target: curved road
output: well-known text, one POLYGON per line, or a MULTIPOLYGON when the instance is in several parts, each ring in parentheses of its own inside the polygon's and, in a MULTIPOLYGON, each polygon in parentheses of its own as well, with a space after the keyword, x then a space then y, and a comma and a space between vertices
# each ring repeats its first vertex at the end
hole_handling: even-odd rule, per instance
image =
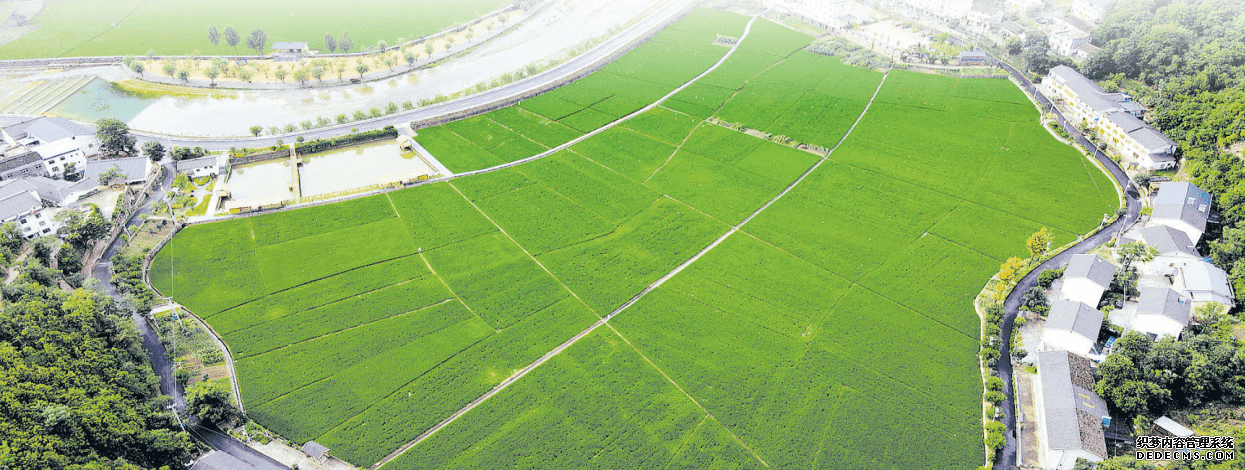
MULTIPOLYGON (((1105 166, 1125 191, 1125 214, 1097 233, 1043 263, 1019 281, 1004 303, 1005 313, 1001 334, 1003 338, 1009 338, 1020 304, 1020 298, 1026 290, 1036 285, 1040 273, 1047 269, 1055 269, 1066 263, 1072 255, 1084 253, 1104 243, 1136 222, 1139 217, 1141 205, 1135 188, 1126 174, 1117 164, 1085 138, 1075 126, 1065 119, 1046 97, 1037 91, 1036 86, 1017 70, 996 58, 1001 67, 1008 71, 1021 85, 1023 90, 1032 96, 1045 109, 1052 109, 1060 126, 1075 138, 1076 142, 1105 166)), ((1016 463, 1018 449, 1015 395, 1013 387, 1010 341, 1003 341, 996 374, 1004 381, 1003 392, 1006 398, 999 406, 1005 412, 1002 421, 1007 429, 1005 446, 999 453, 993 468, 997 470, 1012 470, 1018 468, 1016 463)))
MULTIPOLYGON (((176 382, 173 375, 174 365, 167 357, 166 350, 157 335, 140 312, 133 312, 132 316, 154 371, 159 378, 161 391, 172 398, 174 408, 179 415, 186 409, 186 402, 182 388, 176 382)), ((197 423, 188 423, 187 430, 207 443, 213 448, 228 454, 249 467, 234 470, 288 470, 287 467, 225 434, 197 423)), ((118 239, 113 241, 106 250, 102 260, 91 269, 91 277, 100 281, 108 294, 118 300, 122 297, 111 283, 111 257, 118 253, 123 244, 118 239)), ((126 224, 130 228, 134 228, 142 224, 139 215, 151 213, 153 204, 163 198, 167 188, 171 187, 175 172, 167 158, 163 163, 166 168, 165 176, 152 195, 126 224)))

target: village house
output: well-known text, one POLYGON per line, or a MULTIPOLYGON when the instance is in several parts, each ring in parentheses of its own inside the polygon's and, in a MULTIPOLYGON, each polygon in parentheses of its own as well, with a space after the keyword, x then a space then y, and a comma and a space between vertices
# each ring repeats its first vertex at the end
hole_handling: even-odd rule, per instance
POLYGON ((1132 325, 1132 329, 1146 334, 1153 339, 1157 340, 1167 336, 1178 337, 1183 330, 1188 324, 1191 317, 1192 301, 1169 288, 1157 287, 1141 287, 1136 317, 1132 325))
POLYGON ((1038 381, 1037 396, 1035 400, 1038 434, 1041 438, 1040 453, 1043 469, 1071 470, 1080 458, 1094 463, 1108 458, 1104 430, 1110 419, 1106 403, 1093 390, 1093 372, 1090 360, 1067 351, 1060 350, 1037 352, 1038 381))
POLYGON ((1098 336, 1104 317, 1102 312, 1082 302, 1070 300, 1057 300, 1052 303, 1042 334, 1043 344, 1047 350, 1065 350, 1083 356, 1089 354, 1098 336))
POLYGON ((0 128, 0 137, 4 138, 0 146, 0 179, 10 179, 34 176, 61 178, 67 173, 81 172, 88 157, 99 155, 99 145, 92 129, 63 118, 37 117, 0 128))
POLYGON ((1192 243, 1196 244, 1206 229, 1210 214, 1212 199, 1208 193, 1197 186, 1187 182, 1178 182, 1172 181, 1158 185, 1151 197, 1152 212, 1150 222, 1156 225, 1163 225, 1184 232, 1192 243))
POLYGON ((1109 287, 1117 270, 1116 265, 1096 255, 1090 254, 1078 254, 1072 256, 1065 271, 1063 285, 1061 291, 1064 299, 1080 302, 1090 306, 1096 309, 1103 294, 1109 287))

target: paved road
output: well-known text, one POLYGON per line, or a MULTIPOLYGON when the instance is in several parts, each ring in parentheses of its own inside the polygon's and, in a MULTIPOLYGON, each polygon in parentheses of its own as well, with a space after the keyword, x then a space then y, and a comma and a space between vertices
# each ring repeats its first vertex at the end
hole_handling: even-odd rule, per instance
MULTIPOLYGON (((1065 264, 1072 255, 1084 253, 1108 241, 1114 236, 1136 222, 1140 214, 1140 204, 1138 193, 1125 173, 1117 164, 1085 138, 1076 127, 1066 120, 1056 108, 1054 112, 1060 126, 1076 139, 1077 144, 1089 152, 1108 169, 1121 187, 1125 188, 1126 213, 1113 223, 1096 234, 1045 262, 1020 280, 1004 303, 1006 313, 1001 331, 1002 338, 1009 338, 1020 304, 1020 298, 1026 290, 1036 285, 1038 277, 1043 270, 1056 268, 1065 264)), ((994 465, 994 470, 1010 470, 1018 468, 1016 463, 1018 448, 1016 429, 1016 405, 1014 399, 1010 342, 1002 341, 1001 358, 997 366, 997 373, 1004 383, 1003 392, 1006 398, 999 406, 1005 412, 1002 421, 1007 428, 1006 443, 994 465)), ((1020 82, 1024 91, 1034 97, 1044 109, 1052 109, 1052 103, 1036 90, 1036 86, 1014 68, 1000 61, 1001 66, 1020 82)))
MULTIPOLYGON (((132 315, 153 368, 160 380, 161 391, 172 398, 174 407, 184 420, 190 418, 182 413, 186 407, 184 392, 177 384, 173 375, 174 365, 167 357, 166 350, 155 331, 138 311, 132 315)), ((250 465, 250 468, 239 468, 234 470, 288 470, 287 467, 225 434, 198 424, 191 424, 187 429, 202 439, 215 449, 228 453, 239 461, 250 465)), ((127 221, 127 226, 132 228, 142 224, 139 215, 151 213, 153 205, 164 197, 167 189, 171 187, 175 173, 170 162, 167 158, 162 164, 166 167, 165 176, 158 187, 131 219, 127 221)), ((111 259, 120 249, 122 245, 119 240, 114 240, 106 251, 102 261, 91 270, 91 276, 101 281, 107 293, 115 298, 120 299, 120 295, 111 283, 111 259)))
POLYGON ((278 139, 290 144, 299 135, 307 140, 324 139, 345 135, 353 128, 363 131, 379 129, 389 125, 397 126, 412 121, 438 117, 513 99, 575 75, 624 48, 679 15, 694 4, 696 0, 676 0, 670 2, 633 26, 598 46, 556 67, 526 79, 455 100, 436 104, 373 119, 282 135, 255 137, 193 137, 171 136, 137 130, 130 131, 142 142, 149 140, 158 140, 168 146, 192 147, 199 146, 209 150, 226 150, 232 147, 262 148, 274 145, 278 139))

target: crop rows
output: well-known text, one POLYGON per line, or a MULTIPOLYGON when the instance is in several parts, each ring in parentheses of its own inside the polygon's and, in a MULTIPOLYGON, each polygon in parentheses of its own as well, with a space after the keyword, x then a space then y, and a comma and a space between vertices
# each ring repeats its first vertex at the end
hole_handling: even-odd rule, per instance
MULTIPOLYGON (((1091 227, 1116 201, 1110 181, 1040 129, 1021 92, 998 83, 892 72, 852 136, 801 183, 737 232, 609 322, 390 463, 395 468, 539 467, 700 468, 810 467, 853 468, 973 468, 982 450, 976 353, 978 320, 969 301, 1005 257, 1018 254, 1028 233, 1047 226, 1061 243, 1091 227)), ((243 398, 258 421, 300 442, 315 439, 352 464, 371 465, 614 310, 717 239, 813 167, 820 156, 702 121, 710 115, 828 147, 838 142, 864 109, 883 75, 798 50, 811 39, 761 19, 734 58, 677 99, 554 155, 514 167, 351 202, 187 228, 158 255, 151 275, 156 286, 205 316, 236 351, 243 398)), ((701 9, 590 78, 503 110, 420 131, 420 141, 454 171, 487 167, 573 138, 698 74, 727 50, 712 38, 741 33, 743 16, 701 9)))

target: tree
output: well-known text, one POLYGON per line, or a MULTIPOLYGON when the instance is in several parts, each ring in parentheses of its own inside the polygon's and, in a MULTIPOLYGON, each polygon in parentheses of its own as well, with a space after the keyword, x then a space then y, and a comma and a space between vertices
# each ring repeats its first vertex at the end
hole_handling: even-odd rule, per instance
POLYGON ((356 65, 355 69, 358 73, 361 79, 365 73, 369 71, 369 66, 366 64, 361 62, 356 65))
POLYGON ((239 33, 231 26, 227 26, 224 31, 224 38, 227 44, 235 49, 235 53, 237 53, 237 47, 241 39, 239 33))
POLYGON ((444 42, 444 49, 448 52, 450 49, 454 44, 454 40, 452 37, 448 37, 444 42))
POLYGON ((1007 284, 1013 283, 1019 280, 1020 271, 1024 268, 1024 260, 1016 257, 1009 257, 1001 266, 998 276, 1000 280, 1007 284))
POLYGON ((341 52, 346 53, 350 52, 354 47, 354 42, 349 36, 347 32, 343 32, 341 38, 337 41, 338 47, 341 52))
POLYGON ((474 30, 470 29, 466 32, 466 37, 469 43, 470 42, 471 42, 475 35, 474 30))
POLYGON ((424 48, 426 53, 426 56, 430 57, 434 51, 434 46, 432 42, 428 41, 427 40, 424 44, 424 48))
POLYGON ((321 83, 323 83, 323 78, 325 74, 325 70, 321 66, 317 65, 310 68, 310 74, 321 83))
POLYGON ((58 232, 65 241, 73 246, 84 250, 96 241, 105 238, 108 234, 111 224, 103 216, 98 208, 94 208, 88 216, 79 211, 62 211, 56 215, 56 220, 62 224, 58 232))
POLYGON ((403 52, 403 56, 404 60, 408 63, 408 67, 413 68, 414 63, 416 62, 416 55, 408 50, 403 52))
POLYGON ((325 46, 331 53, 336 51, 337 47, 337 42, 335 38, 330 34, 326 34, 324 40, 325 46))
POLYGON ((388 47, 388 45, 386 41, 382 39, 377 42, 376 47, 379 53, 383 53, 387 51, 388 47))
POLYGON ((186 390, 187 402, 187 411, 205 421, 219 426, 231 424, 241 416, 232 401, 230 391, 226 381, 218 380, 209 380, 196 383, 186 390))
POLYGON ((1040 74, 1044 75, 1050 70, 1049 51, 1050 45, 1049 40, 1046 36, 1038 34, 1031 34, 1024 40, 1021 58, 1025 61, 1027 69, 1040 74))
POLYGON ((98 120, 96 136, 100 143, 101 154, 106 158, 115 158, 130 157, 137 153, 136 138, 129 135, 127 125, 119 120, 111 118, 106 118, 98 120))
POLYGON ((1020 300, 1022 306, 1031 311, 1038 311, 1046 309, 1050 306, 1049 300, 1044 289, 1037 287, 1033 287, 1024 292, 1020 300))
POLYGON ((160 161, 165 156, 165 149, 163 145, 155 139, 144 143, 142 149, 145 156, 146 156, 154 162, 160 161))
POLYGON ((310 72, 306 67, 302 67, 294 71, 293 78, 298 81, 305 87, 307 81, 310 77, 310 72))
POLYGON ((112 179, 124 176, 119 167, 115 165, 106 171, 101 173, 97 176, 97 180, 100 185, 107 185, 112 179))
POLYGON ((284 83, 288 73, 284 66, 278 66, 278 67, 275 73, 275 77, 283 83, 284 83))
POLYGON ((267 41, 268 41, 266 32, 262 29, 256 27, 250 34, 247 40, 247 47, 256 51, 256 55, 262 55, 263 51, 267 46, 267 41))
POLYGON ((221 34, 214 25, 213 26, 209 26, 207 35, 209 40, 214 46, 218 46, 221 38, 221 34))
POLYGON ((1036 232, 1027 240, 1026 245, 1033 258, 1040 258, 1049 250, 1054 235, 1044 226, 1037 232, 1036 232))
POLYGON ((238 78, 245 81, 249 83, 251 82, 254 75, 253 71, 246 69, 240 69, 237 74, 238 78))
POLYGON ((176 64, 167 60, 163 62, 162 67, 163 72, 171 78, 174 78, 177 72, 176 64))
POLYGON ((1018 37, 1012 37, 1007 38, 1005 45, 1007 52, 1012 55, 1016 55, 1021 53, 1023 49, 1023 44, 1022 40, 1018 37))
POLYGON ((143 77, 144 70, 145 72, 145 67, 141 61, 135 60, 130 64, 129 68, 133 71, 143 77))
POLYGON ((256 125, 249 128, 250 131, 253 136, 258 137, 262 134, 263 130, 263 126, 256 125))
POLYGON ((1138 186, 1144 188, 1149 188, 1150 186, 1153 175, 1148 172, 1142 172, 1133 176, 1132 181, 1138 186))
POLYGON ((187 83, 190 76, 190 74, 189 70, 185 69, 179 69, 177 72, 177 77, 187 83))
POLYGON ((1144 263, 1152 261, 1159 253, 1157 249, 1140 241, 1124 244, 1117 251, 1117 259, 1122 265, 1123 271, 1127 271, 1133 262, 1140 262, 1144 263))
POLYGON ((220 70, 215 66, 210 66, 204 73, 210 80, 210 85, 215 85, 215 80, 220 74, 220 70))

